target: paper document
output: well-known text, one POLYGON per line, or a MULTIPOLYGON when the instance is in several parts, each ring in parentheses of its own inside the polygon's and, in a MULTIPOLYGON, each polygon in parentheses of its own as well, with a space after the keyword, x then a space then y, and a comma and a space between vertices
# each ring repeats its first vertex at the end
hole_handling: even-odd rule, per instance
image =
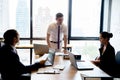
POLYGON ((42 68, 38 70, 37 74, 59 74, 60 72, 60 70, 58 69, 54 69, 51 67, 49 68, 42 68))
POLYGON ((65 68, 65 65, 57 64, 59 65, 56 65, 52 68, 62 70, 65 68))
POLYGON ((36 62, 40 62, 42 60, 47 60, 47 59, 49 55, 50 54, 45 54, 39 58, 34 61, 36 62))

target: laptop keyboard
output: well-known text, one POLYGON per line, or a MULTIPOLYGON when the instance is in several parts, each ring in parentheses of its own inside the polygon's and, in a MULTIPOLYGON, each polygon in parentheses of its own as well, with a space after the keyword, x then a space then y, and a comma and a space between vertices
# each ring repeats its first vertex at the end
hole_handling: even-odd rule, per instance
POLYGON ((93 68, 93 66, 86 62, 77 62, 78 69, 79 68, 93 68))

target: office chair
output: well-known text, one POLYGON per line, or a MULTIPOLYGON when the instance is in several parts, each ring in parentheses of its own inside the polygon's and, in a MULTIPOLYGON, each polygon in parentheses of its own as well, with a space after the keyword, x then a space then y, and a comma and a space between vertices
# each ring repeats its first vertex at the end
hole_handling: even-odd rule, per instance
POLYGON ((120 78, 120 52, 119 50, 116 54, 116 57, 115 55, 117 65, 116 69, 115 73, 116 72, 115 76, 116 78, 120 78))
POLYGON ((1 47, 1 41, 0 43, 0 49, 1 47))
POLYGON ((116 60, 117 64, 120 64, 120 52, 119 50, 116 54, 116 60))
MULTIPOLYGON (((0 41, 0 49, 2 45, 0 41)), ((1 77, 1 72, 0 75, 0 80, 2 80, 1 77)))

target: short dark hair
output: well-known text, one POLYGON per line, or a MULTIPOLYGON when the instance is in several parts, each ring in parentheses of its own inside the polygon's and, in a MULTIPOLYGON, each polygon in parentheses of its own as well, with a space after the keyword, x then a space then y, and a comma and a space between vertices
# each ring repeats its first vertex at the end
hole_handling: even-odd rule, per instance
POLYGON ((17 39, 18 33, 17 31, 13 29, 10 29, 6 31, 3 36, 4 38, 4 43, 9 44, 13 44, 13 40, 16 36, 17 39))
POLYGON ((61 13, 57 13, 56 15, 56 19, 60 17, 63 17, 63 14, 61 13))
POLYGON ((111 40, 109 39, 113 37, 113 34, 111 33, 105 32, 101 32, 101 36, 104 38, 108 38, 108 40, 111 40))

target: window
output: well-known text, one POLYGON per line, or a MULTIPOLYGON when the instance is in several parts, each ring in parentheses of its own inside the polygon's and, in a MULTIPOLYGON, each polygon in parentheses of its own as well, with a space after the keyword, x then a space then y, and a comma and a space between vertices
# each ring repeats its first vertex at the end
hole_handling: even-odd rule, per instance
POLYGON ((71 30, 71 37, 97 37, 99 36, 100 28, 100 17, 101 5, 101 1, 103 0, 72 0, 72 20, 71 27, 72 25, 71 30))
POLYGON ((30 49, 17 49, 18 54, 20 58, 20 61, 25 65, 29 65, 30 63, 30 49))
POLYGON ((6 30, 11 29, 17 29, 18 33, 19 31, 20 37, 25 38, 27 37, 28 39, 30 36, 30 26, 29 28, 30 24, 30 15, 29 17, 30 13, 30 0, 0 0, 0 31, 1 29, 0 33, 0 37, 2 37, 3 34, 6 30))
POLYGON ((45 39, 46 35, 46 32, 49 24, 53 22, 55 22, 55 17, 56 13, 60 12, 64 14, 64 22, 67 26, 68 12, 68 0, 33 0, 33 37, 37 38, 44 37, 45 39))
MULTIPOLYGON (((6 30, 11 29, 16 29, 19 33, 21 38, 30 38, 30 0, 0 0, 0 38, 3 38, 3 35, 6 30)), ((30 49, 19 49, 18 52, 19 57, 20 55, 20 59, 23 63, 27 65, 28 64, 30 64, 30 59, 29 57, 30 53, 30 49)), ((23 40, 25 41, 20 41, 20 44, 28 44, 31 42, 28 40, 23 40)))
MULTIPOLYGON (((30 49, 17 49, 18 54, 20 58, 20 60, 23 64, 28 65, 30 64, 30 49)), ((22 44, 20 45, 25 45, 30 44, 30 41, 28 40, 20 40, 19 44, 16 45, 22 44)))
POLYGON ((85 40, 77 41, 73 40, 70 42, 72 46, 72 50, 73 52, 77 52, 83 56, 81 57, 82 59, 91 60, 95 60, 96 57, 100 55, 99 54, 100 42, 98 41, 93 41, 95 40, 91 41, 83 41, 85 40))
MULTIPOLYGON (((99 36, 100 28, 100 24, 101 6, 101 1, 103 1, 104 0, 0 0, 0 38, 4 37, 3 36, 3 33, 8 29, 15 29, 19 32, 20 36, 20 38, 24 38, 24 40, 22 40, 21 39, 20 44, 29 44, 31 39, 32 44, 33 43, 41 43, 46 44, 46 41, 44 40, 40 40, 46 37, 46 33, 48 28, 48 25, 53 22, 55 22, 55 17, 56 13, 60 12, 64 14, 64 24, 68 25, 68 18, 70 18, 69 21, 71 26, 69 26, 71 30, 70 37, 97 37, 99 36), (32 11, 32 17, 30 17, 30 11, 32 11), (71 9, 71 12, 68 13, 69 9, 71 9), (33 23, 33 25, 30 25, 30 22, 33 23), (72 1, 72 5, 70 4, 68 4, 72 1), (71 16, 69 15, 72 14, 71 16), (34 38, 35 40, 32 39, 34 38)), ((89 53, 89 59, 94 59, 96 55, 99 44, 98 41, 70 41, 73 46, 74 49, 78 49, 76 50, 79 51, 79 49, 83 49, 82 54, 84 54, 88 56, 89 53), (91 50, 91 47, 94 48, 94 50, 91 50), (80 47, 79 45, 78 43, 80 43, 80 47), (93 52, 88 52, 91 51, 93 52)), ((25 65, 27 60, 28 62, 30 58, 29 57, 31 50, 29 49, 18 49, 21 61, 25 61, 25 65)))
POLYGON ((113 0, 112 3, 111 15, 111 19, 110 32, 114 33, 113 34, 113 38, 111 38, 110 42, 111 40, 111 43, 115 49, 116 53, 118 51, 120 51, 120 40, 119 42, 120 38, 120 7, 119 3, 120 5, 120 0, 113 0))

